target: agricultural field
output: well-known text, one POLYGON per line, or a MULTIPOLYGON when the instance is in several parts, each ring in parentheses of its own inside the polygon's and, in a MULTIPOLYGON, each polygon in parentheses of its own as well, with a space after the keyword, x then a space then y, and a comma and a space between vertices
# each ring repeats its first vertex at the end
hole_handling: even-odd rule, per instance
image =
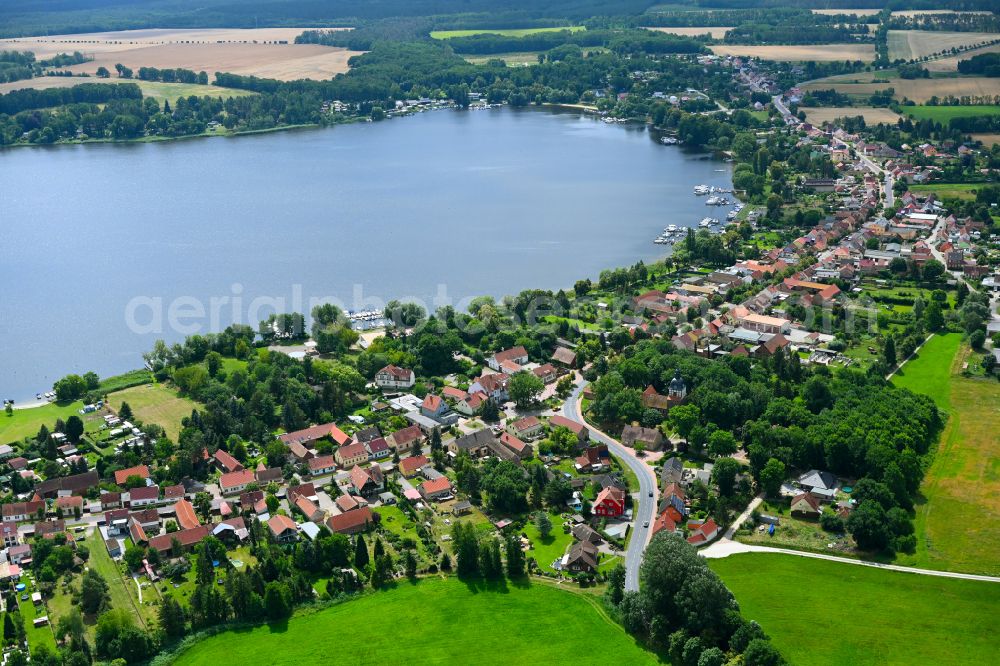
POLYGON ((302 28, 270 28, 254 30, 217 29, 167 30, 140 30, 24 38, 0 40, 0 49, 31 50, 39 59, 57 54, 78 51, 92 57, 92 61, 64 68, 72 72, 94 74, 101 65, 114 72, 116 62, 137 70, 141 66, 163 68, 183 68, 210 73, 225 72, 286 80, 306 78, 325 79, 348 70, 347 60, 358 53, 344 49, 313 44, 292 44, 302 28))
POLYGON ((811 12, 815 14, 826 15, 838 15, 840 14, 862 16, 870 16, 878 14, 881 10, 874 8, 867 8, 863 9, 812 9, 811 12))
POLYGON ((917 79, 903 79, 890 72, 866 73, 862 72, 817 79, 800 85, 803 90, 834 89, 844 94, 867 97, 878 91, 894 88, 896 100, 910 99, 919 104, 925 103, 934 96, 941 97, 951 95, 959 97, 965 95, 971 96, 1000 95, 1000 78, 980 77, 960 77, 917 79))
POLYGON ((456 37, 466 37, 481 34, 493 34, 512 37, 522 37, 537 33, 567 31, 576 32, 585 30, 585 26, 565 26, 561 27, 550 27, 518 29, 475 29, 445 30, 431 31, 430 36, 434 39, 448 39, 456 37))
POLYGON ((154 423, 163 427, 171 439, 176 441, 181 429, 181 419, 190 416, 192 411, 198 407, 197 403, 187 398, 180 397, 175 389, 159 384, 134 387, 108 395, 109 405, 117 411, 122 402, 128 402, 136 418, 146 423, 154 423))
POLYGON ((901 116, 886 108, 864 107, 800 107, 801 111, 805 112, 807 120, 812 124, 817 125, 827 122, 831 122, 838 118, 847 117, 863 116, 867 125, 882 123, 895 124, 901 116))
POLYGON ((974 200, 976 197, 977 185, 973 184, 949 183, 932 183, 928 184, 908 185, 908 191, 920 194, 925 194, 932 193, 944 198, 954 198, 964 200, 974 200))
MULTIPOLYGON (((944 72, 957 73, 959 61, 968 59, 978 54, 1000 52, 1000 44, 993 45, 966 51, 956 55, 940 58, 923 63, 923 66, 931 72, 944 72)), ((993 35, 994 39, 1000 38, 1000 35, 993 35)))
POLYGON ((1000 144, 1000 134, 990 134, 971 134, 972 138, 981 142, 987 147, 990 147, 994 145, 1000 144))
MULTIPOLYGON (((142 90, 144 97, 151 97, 161 103, 166 99, 173 104, 178 98, 187 96, 238 97, 256 94, 251 91, 208 85, 157 82, 133 80, 142 90)), ((30 79, 8 82, 0 84, 0 95, 14 90, 30 89, 67 88, 86 83, 123 83, 123 80, 115 78, 105 80, 92 77, 38 77, 30 79)))
POLYGON ((235 663, 301 664, 328 661, 330 647, 327 641, 315 640, 338 627, 369 627, 362 640, 336 641, 338 663, 396 663, 419 664, 465 663, 474 652, 476 664, 515 664, 520 663, 565 664, 597 663, 656 664, 655 657, 640 647, 586 595, 558 589, 539 582, 498 586, 462 582, 455 578, 424 579, 418 583, 399 582, 394 589, 376 593, 317 612, 301 615, 284 624, 241 630, 237 641, 227 632, 203 640, 180 654, 173 663, 190 666, 235 663), (385 625, 386 618, 394 618, 391 631, 374 630, 385 625))
POLYGON ((952 118, 963 117, 991 116, 1000 114, 1000 105, 982 105, 980 106, 911 106, 902 108, 905 114, 919 120, 930 119, 940 123, 947 124, 952 118))
POLYGON ((874 60, 875 52, 873 44, 824 44, 820 45, 711 45, 711 49, 715 54, 725 56, 731 55, 738 56, 758 57, 765 60, 786 61, 829 61, 860 60, 868 62, 874 60))
POLYGON ((945 336, 935 336, 893 379, 893 383, 930 396, 949 416, 931 467, 927 470, 916 509, 917 552, 913 555, 899 555, 897 561, 902 564, 927 568, 997 575, 1000 571, 996 555, 1000 550, 1000 477, 998 473, 997 434, 1000 430, 1000 384, 994 380, 961 376, 963 364, 970 361, 970 351, 956 333, 945 336))
POLYGON ((953 48, 960 48, 995 40, 999 36, 993 33, 904 30, 889 30, 888 37, 889 60, 894 61, 898 59, 908 60, 921 58, 948 51, 953 48))
POLYGON ((538 64, 538 57, 541 52, 537 51, 530 52, 503 53, 499 54, 479 55, 469 55, 463 56, 465 60, 473 64, 484 64, 491 60, 504 60, 508 66, 525 66, 538 64))
POLYGON ((709 560, 709 564, 735 595, 745 618, 759 622, 789 663, 816 666, 912 664, 991 664, 1000 649, 1000 638, 991 627, 1000 610, 1000 588, 999 584, 910 574, 784 554, 750 553, 709 560))
POLYGON ((714 39, 720 39, 724 38, 727 32, 732 29, 732 25, 727 27, 648 27, 644 29, 682 36, 700 36, 708 33, 714 39))

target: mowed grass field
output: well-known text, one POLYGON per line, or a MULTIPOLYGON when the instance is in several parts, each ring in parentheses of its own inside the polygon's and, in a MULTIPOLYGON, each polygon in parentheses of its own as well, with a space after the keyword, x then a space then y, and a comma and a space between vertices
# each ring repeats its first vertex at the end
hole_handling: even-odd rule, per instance
POLYGON ((155 423, 163 427, 171 439, 176 442, 181 428, 181 419, 190 416, 192 411, 199 407, 198 403, 178 395, 175 389, 160 384, 135 387, 109 394, 108 398, 110 406, 116 410, 120 408, 122 402, 127 402, 138 419, 146 423, 155 423))
POLYGON ((888 108, 862 107, 801 107, 800 109, 804 112, 808 121, 813 124, 820 124, 826 122, 831 122, 838 118, 863 116, 867 125, 872 125, 882 123, 894 124, 899 120, 900 116, 888 108))
POLYGON ((930 119, 947 125, 952 118, 965 117, 991 116, 1000 114, 1000 105, 964 106, 916 106, 902 107, 905 114, 919 120, 930 119))
POLYGON ((830 61, 859 60, 867 62, 874 60, 875 53, 873 44, 823 44, 819 45, 711 45, 711 50, 717 55, 726 55, 757 57, 765 60, 786 61, 830 61))
POLYGON ((929 184, 909 185, 908 190, 915 193, 933 193, 944 198, 956 198, 964 200, 974 200, 976 197, 977 185, 965 184, 939 183, 931 183, 929 184))
POLYGON ((994 380, 961 377, 961 369, 970 351, 956 333, 945 336, 936 336, 892 380, 895 385, 929 395, 949 414, 933 463, 926 473, 916 508, 917 551, 914 555, 898 554, 897 563, 925 568, 1000 575, 1000 411, 1000 384, 994 380))
POLYGON ((493 591, 473 588, 454 578, 399 583, 395 589, 370 595, 322 611, 293 618, 285 625, 266 626, 208 637, 184 652, 172 663, 192 666, 228 663, 307 664, 333 663, 352 664, 630 664, 657 664, 656 658, 635 644, 623 629, 600 611, 597 600, 539 583, 493 591))
POLYGON ((61 418, 65 421, 71 415, 79 415, 79 410, 84 405, 80 400, 68 403, 51 403, 35 408, 14 410, 11 417, 0 411, 0 444, 8 444, 21 441, 24 437, 36 435, 43 424, 51 429, 56 420, 61 418))
POLYGON ((993 33, 902 30, 889 30, 888 37, 889 60, 893 61, 900 59, 908 60, 932 55, 955 48, 959 48, 991 41, 997 39, 998 35, 993 33))
POLYGON ((457 37, 465 37, 480 34, 493 34, 514 37, 521 37, 533 34, 547 32, 557 32, 567 30, 571 32, 576 32, 585 30, 585 26, 565 26, 563 27, 550 27, 518 29, 473 29, 447 30, 431 31, 430 36, 434 39, 447 39, 457 37))
POLYGON ((709 560, 710 566, 733 592, 745 617, 759 622, 789 663, 811 666, 949 664, 994 664, 1000 651, 1000 635, 994 630, 995 618, 1000 616, 1000 584, 910 574, 784 554, 750 553, 709 560))

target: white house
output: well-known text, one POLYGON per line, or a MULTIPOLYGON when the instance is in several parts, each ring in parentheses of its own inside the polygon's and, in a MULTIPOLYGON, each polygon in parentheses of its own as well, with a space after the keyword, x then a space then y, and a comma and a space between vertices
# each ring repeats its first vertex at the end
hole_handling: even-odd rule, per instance
POLYGON ((374 381, 377 386, 382 389, 396 389, 411 388, 415 382, 415 375, 411 369, 402 368, 392 365, 387 365, 376 373, 374 381))

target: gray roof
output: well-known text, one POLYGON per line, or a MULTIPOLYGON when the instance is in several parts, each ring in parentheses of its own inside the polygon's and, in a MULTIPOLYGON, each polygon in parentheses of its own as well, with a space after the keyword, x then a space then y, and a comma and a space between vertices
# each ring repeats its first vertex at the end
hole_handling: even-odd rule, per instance
POLYGON ((834 474, 825 471, 813 469, 799 476, 797 480, 798 484, 805 487, 825 489, 832 489, 836 487, 837 480, 834 474))

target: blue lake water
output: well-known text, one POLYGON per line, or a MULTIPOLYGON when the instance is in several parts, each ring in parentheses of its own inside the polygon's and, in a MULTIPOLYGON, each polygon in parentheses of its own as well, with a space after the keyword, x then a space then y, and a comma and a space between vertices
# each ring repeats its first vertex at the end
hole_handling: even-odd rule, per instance
POLYGON ((441 111, 383 122, 251 136, 126 145, 104 144, 15 149, 0 152, 0 396, 25 400, 67 373, 96 370, 102 377, 142 366, 141 356, 158 337, 177 342, 187 333, 216 331, 235 320, 252 325, 275 309, 308 311, 310 299, 334 299, 349 308, 376 306, 392 298, 414 297, 433 307, 447 302, 458 307, 476 295, 504 296, 528 288, 561 288, 606 269, 661 257, 665 249, 650 242, 668 224, 693 227, 704 216, 720 214, 691 193, 696 183, 731 186, 728 164, 662 144, 645 127, 610 125, 577 113, 502 109, 487 111, 441 111))

